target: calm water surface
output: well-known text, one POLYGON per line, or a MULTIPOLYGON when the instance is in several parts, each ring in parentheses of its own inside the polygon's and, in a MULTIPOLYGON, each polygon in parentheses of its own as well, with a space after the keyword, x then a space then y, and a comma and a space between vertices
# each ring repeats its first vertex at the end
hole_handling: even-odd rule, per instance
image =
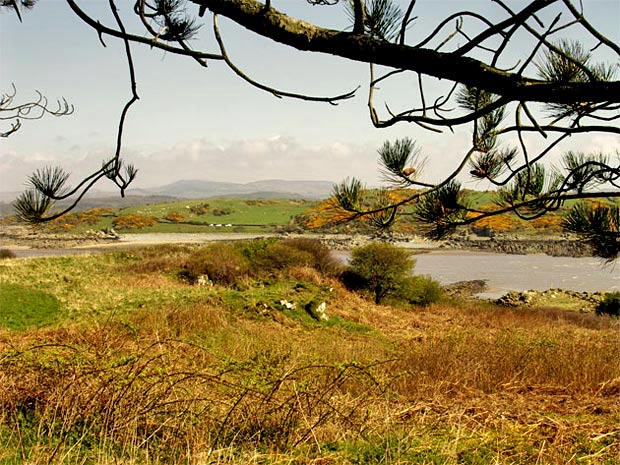
MULTIPOLYGON (((600 259, 591 258, 552 257, 545 255, 515 255, 492 253, 457 251, 439 251, 415 255, 416 260, 415 273, 429 275, 443 284, 447 284, 459 281, 479 279, 487 280, 489 289, 483 296, 494 297, 512 290, 545 290, 553 288, 560 288, 578 291, 620 291, 620 262, 614 266, 605 266, 600 259)), ((347 253, 338 253, 345 261, 348 257, 347 253)))

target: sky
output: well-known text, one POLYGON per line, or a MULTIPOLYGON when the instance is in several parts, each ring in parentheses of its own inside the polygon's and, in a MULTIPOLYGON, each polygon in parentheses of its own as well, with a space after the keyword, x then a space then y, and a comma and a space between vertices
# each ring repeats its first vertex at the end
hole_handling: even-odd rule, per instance
MULTIPOLYGON (((376 150, 387 140, 411 137, 429 159, 426 178, 436 181, 453 169, 466 150, 470 136, 468 126, 438 135, 406 123, 387 129, 375 129, 370 122, 367 106, 368 66, 326 55, 299 52, 255 35, 221 17, 220 24, 227 49, 236 64, 255 79, 280 89, 317 95, 337 95, 361 86, 355 97, 336 106, 278 98, 256 89, 238 78, 221 62, 211 61, 206 69, 189 59, 137 44, 132 44, 140 99, 130 110, 124 131, 123 158, 140 169, 133 187, 152 187, 183 179, 241 182, 269 179, 340 181, 353 175, 375 186, 380 180, 376 150)), ((37 89, 52 100, 63 97, 76 107, 74 115, 25 122, 21 130, 0 142, 0 191, 21 191, 28 175, 44 165, 60 165, 73 173, 72 181, 95 170, 113 153, 119 114, 130 94, 127 67, 120 40, 104 36, 105 49, 96 34, 73 13, 63 0, 40 0, 33 10, 25 13, 21 24, 13 12, 0 12, 0 91, 7 92, 16 85, 18 101, 31 100, 37 89)), ((485 12, 489 20, 499 20, 501 14, 488 0, 450 1, 420 0, 415 8, 419 17, 410 29, 409 35, 423 37, 451 10, 466 6, 485 12)), ((342 29, 349 23, 342 5, 315 8, 300 0, 273 0, 274 7, 322 26, 342 29)), ((585 0, 584 5, 592 21, 619 44, 620 40, 620 0, 585 0)), ((376 107, 383 112, 383 98, 397 111, 416 103, 413 76, 380 89, 376 107)), ((597 135, 573 139, 562 149, 620 151, 619 137, 597 135)), ((114 25, 105 0, 77 2, 87 11, 107 25, 114 25)), ((208 16, 192 46, 217 52, 208 16)), ((131 12, 132 1, 117 1, 129 30, 140 31, 131 12)), ((505 56, 508 62, 519 53, 519 40, 505 56)), ((99 189, 113 189, 111 185, 100 184, 99 189)), ((512 1, 513 6, 523 5, 523 1, 512 1)), ((475 183, 466 187, 486 188, 475 183)))

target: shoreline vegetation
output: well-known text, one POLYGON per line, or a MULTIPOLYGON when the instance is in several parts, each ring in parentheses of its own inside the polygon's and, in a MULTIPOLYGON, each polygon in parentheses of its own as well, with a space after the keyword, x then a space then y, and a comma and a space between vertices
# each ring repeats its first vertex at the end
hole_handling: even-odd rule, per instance
MULTIPOLYGON (((3 308, 0 330, 0 463, 130 465, 197 464, 280 465, 447 464, 488 465, 496 463, 555 465, 561 463, 616 464, 620 458, 620 319, 550 307, 533 299, 526 309, 468 300, 459 294, 425 306, 388 301, 380 305, 363 293, 351 291, 335 276, 332 261, 315 261, 313 266, 296 264, 299 257, 309 264, 307 254, 293 254, 277 240, 231 243, 177 244, 110 250, 103 254, 0 260, 0 304, 3 308), (260 267, 253 271, 230 251, 240 246, 260 267), (215 253, 209 280, 197 273, 215 253), (266 256, 264 244, 277 244, 266 256)), ((329 259, 317 245, 314 256, 329 259)))
MULTIPOLYGON (((244 240, 267 237, 316 239, 334 251, 349 251, 353 248, 364 245, 378 238, 360 234, 288 233, 244 233, 226 232, 192 233, 148 233, 134 232, 120 235, 113 230, 100 231, 88 230, 82 233, 74 234, 32 230, 27 226, 0 226, 0 247, 23 256, 37 256, 108 252, 144 246, 179 244, 204 244, 217 241, 244 240)), ((536 237, 530 235, 496 234, 491 237, 483 237, 468 233, 460 233, 441 241, 432 241, 416 235, 393 234, 385 240, 411 251, 415 254, 456 250, 524 255, 533 254, 543 254, 560 257, 583 257, 592 256, 591 249, 586 245, 567 235, 551 235, 536 237)), ((535 304, 561 307, 584 312, 593 312, 596 305, 604 296, 604 292, 577 292, 566 289, 550 289, 543 291, 510 291, 491 300, 505 306, 526 307, 535 304)), ((461 298, 479 300, 478 294, 484 293, 487 288, 486 283, 479 280, 466 280, 445 285, 448 294, 461 298)))

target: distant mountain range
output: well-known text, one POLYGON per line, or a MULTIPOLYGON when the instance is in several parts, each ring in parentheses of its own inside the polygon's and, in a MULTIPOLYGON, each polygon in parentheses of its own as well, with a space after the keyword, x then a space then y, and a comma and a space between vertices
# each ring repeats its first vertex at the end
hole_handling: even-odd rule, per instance
MULTIPOLYGON (((272 198, 319 199, 330 197, 334 183, 326 181, 301 181, 279 180, 266 180, 247 183, 235 183, 195 180, 181 180, 160 187, 129 189, 125 198, 121 198, 118 193, 94 190, 90 192, 80 203, 78 210, 82 210, 99 207, 121 208, 138 205, 162 203, 183 199, 199 199, 215 197, 272 198)), ((0 192, 0 217, 12 214, 12 203, 20 192, 0 192)), ((60 202, 56 205, 61 209, 64 203, 60 202)))
POLYGON ((133 195, 161 195, 189 199, 201 199, 199 198, 234 196, 234 197, 247 196, 255 198, 284 197, 312 199, 320 199, 328 197, 331 193, 333 186, 333 182, 321 181, 265 180, 246 183, 238 183, 192 180, 183 180, 155 188, 128 190, 133 195))

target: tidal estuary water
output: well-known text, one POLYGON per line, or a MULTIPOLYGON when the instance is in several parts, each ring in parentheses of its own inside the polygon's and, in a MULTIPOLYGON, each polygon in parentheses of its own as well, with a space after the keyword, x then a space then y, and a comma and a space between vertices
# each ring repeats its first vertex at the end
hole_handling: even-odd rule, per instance
MULTIPOLYGON (((554 257, 543 255, 514 255, 493 253, 458 251, 434 251, 415 255, 416 262, 415 274, 429 275, 441 283, 446 284, 468 280, 486 279, 489 288, 481 297, 497 297, 511 290, 521 291, 526 290, 544 290, 555 288, 579 291, 603 291, 607 292, 620 291, 620 263, 614 265, 606 265, 600 259, 589 257, 584 258, 554 257)), ((344 261, 348 259, 348 253, 338 252, 344 261)))

